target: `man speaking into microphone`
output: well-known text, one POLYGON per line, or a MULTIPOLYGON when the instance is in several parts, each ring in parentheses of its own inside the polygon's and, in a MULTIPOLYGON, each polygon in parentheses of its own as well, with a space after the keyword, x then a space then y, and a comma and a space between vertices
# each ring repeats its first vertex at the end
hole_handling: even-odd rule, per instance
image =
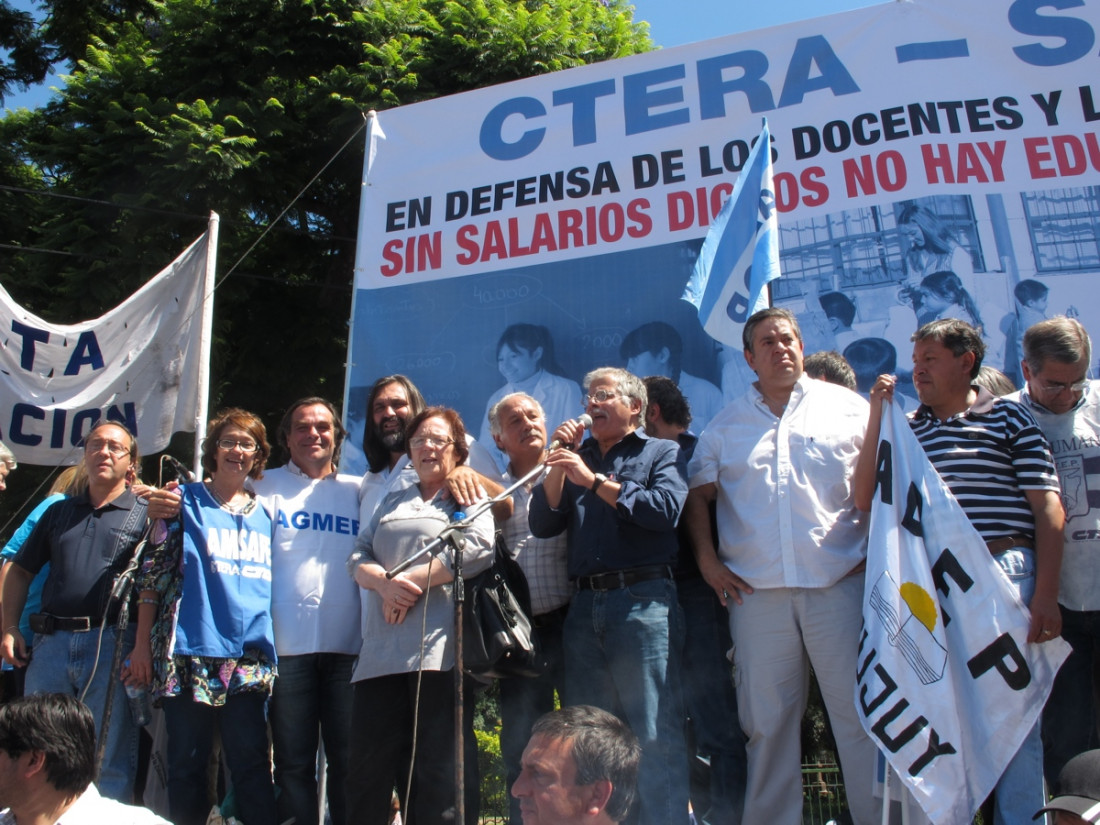
POLYGON ((585 376, 586 410, 591 419, 591 436, 583 440, 584 428, 579 420, 566 421, 554 432, 553 440, 563 445, 547 456, 548 474, 532 495, 528 519, 534 536, 547 538, 567 532, 568 574, 575 591, 564 625, 566 693, 569 704, 591 704, 616 714, 630 725, 644 749, 639 771, 640 822, 644 825, 666 825, 687 822, 688 789, 679 680, 683 627, 672 572, 678 548, 675 526, 688 492, 677 442, 648 438, 640 427, 648 399, 641 379, 620 368, 599 368, 585 376))

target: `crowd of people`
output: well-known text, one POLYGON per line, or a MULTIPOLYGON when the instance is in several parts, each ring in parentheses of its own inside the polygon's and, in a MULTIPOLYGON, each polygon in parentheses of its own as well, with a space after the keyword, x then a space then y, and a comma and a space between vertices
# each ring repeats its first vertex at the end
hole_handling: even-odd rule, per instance
MULTIPOLYGON (((503 335, 497 352, 509 386, 491 400, 479 441, 454 410, 430 405, 405 375, 384 376, 369 389, 363 446, 370 470, 360 479, 337 472, 344 430, 335 406, 321 397, 303 398, 286 411, 275 438, 288 460, 272 471, 267 431, 256 414, 229 408, 210 420, 202 452, 202 478, 149 491, 139 484, 137 440, 122 424, 104 421, 89 429, 80 464, 4 549, 2 656, 25 676, 26 701, 8 707, 95 728, 94 770, 65 785, 46 770, 47 787, 83 805, 93 772, 104 798, 134 802, 139 722, 129 704, 145 690, 163 714, 167 821, 200 825, 223 796, 211 754, 224 757, 237 818, 245 825, 319 825, 325 808, 334 825, 405 823, 479 822, 474 698, 485 684, 465 675, 459 704, 453 607, 456 560, 467 578, 487 568, 500 540, 523 568, 546 665, 541 675, 500 680, 501 743, 514 823, 606 822, 796 825, 802 818, 801 729, 811 671, 819 685, 845 780, 849 816, 855 825, 880 821, 882 801, 873 796, 876 747, 859 722, 854 697, 878 426, 896 380, 881 374, 862 398, 855 375, 836 352, 806 360, 797 318, 785 309, 767 309, 744 325, 744 357, 757 381, 695 432, 686 393, 669 377, 607 366, 586 374, 580 393, 590 424, 563 412, 551 419, 529 388, 554 355, 536 326, 503 335), (456 791, 456 737, 462 741, 464 787, 456 791), (467 510, 475 511, 459 537, 451 526, 467 510), (92 709, 68 708, 73 696, 92 709)), ((1029 642, 1040 645, 1062 635, 1072 648, 1041 719, 1007 767, 991 801, 994 824, 1031 822, 1065 772, 1081 779, 1075 758, 1098 747, 1096 653, 1100 648, 1100 506, 1088 486, 1100 463, 1100 383, 1088 380, 1092 345, 1078 321, 1061 316, 1036 323, 1022 336, 1024 387, 1005 399, 978 380, 985 350, 979 329, 960 319, 930 320, 913 335, 912 384, 920 403, 907 419, 918 440, 1030 610, 1029 642)), ((11 761, 29 752, 55 759, 45 744, 12 745, 0 707, 0 750, 11 761)), ((676 357, 656 326, 628 358, 642 372, 641 352, 676 357)), ((0 764, 0 803, 20 815, 0 764)), ((0 488, 15 459, 0 449, 0 488)), ((1049 806, 1057 817, 1100 815, 1049 806)))

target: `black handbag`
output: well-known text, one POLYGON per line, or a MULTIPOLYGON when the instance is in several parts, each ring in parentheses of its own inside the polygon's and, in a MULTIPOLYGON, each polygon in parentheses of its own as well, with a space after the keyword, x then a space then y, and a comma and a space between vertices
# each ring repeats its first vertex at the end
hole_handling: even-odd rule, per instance
POLYGON ((490 678, 517 676, 531 677, 541 675, 546 669, 546 662, 532 621, 529 590, 524 573, 508 550, 502 535, 498 530, 495 540, 493 564, 488 569, 466 581, 463 621, 463 646, 464 670, 472 675, 490 678))

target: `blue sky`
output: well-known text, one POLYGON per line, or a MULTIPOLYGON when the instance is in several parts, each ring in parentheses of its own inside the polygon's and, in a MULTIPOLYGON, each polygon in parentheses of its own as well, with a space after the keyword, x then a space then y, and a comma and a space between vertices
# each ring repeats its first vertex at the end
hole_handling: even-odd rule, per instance
MULTIPOLYGON (((882 0, 759 0, 752 2, 745 0, 634 0, 635 19, 650 22, 650 35, 657 46, 670 47, 735 33, 747 31, 872 5, 882 0)), ((41 86, 24 93, 10 94, 4 103, 4 108, 34 107, 43 104, 50 94, 50 87, 60 85, 60 80, 52 76, 41 86)), ((33 8, 33 0, 14 0, 13 6, 26 9, 33 8)))
POLYGON ((633 0, 635 20, 644 20, 650 22, 650 35, 657 46, 668 47, 835 13, 876 4, 883 0, 753 0, 633 0))

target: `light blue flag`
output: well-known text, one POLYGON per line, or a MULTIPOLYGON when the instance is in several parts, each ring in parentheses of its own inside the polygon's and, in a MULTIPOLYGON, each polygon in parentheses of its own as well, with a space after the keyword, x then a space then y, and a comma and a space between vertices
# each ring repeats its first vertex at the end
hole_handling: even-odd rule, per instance
POLYGON ((738 177, 735 187, 709 228, 694 269, 681 298, 696 306, 703 329, 717 341, 738 349, 742 348, 741 332, 745 322, 753 313, 770 305, 766 284, 780 276, 776 201, 774 191, 769 129, 765 118, 762 131, 738 177))

